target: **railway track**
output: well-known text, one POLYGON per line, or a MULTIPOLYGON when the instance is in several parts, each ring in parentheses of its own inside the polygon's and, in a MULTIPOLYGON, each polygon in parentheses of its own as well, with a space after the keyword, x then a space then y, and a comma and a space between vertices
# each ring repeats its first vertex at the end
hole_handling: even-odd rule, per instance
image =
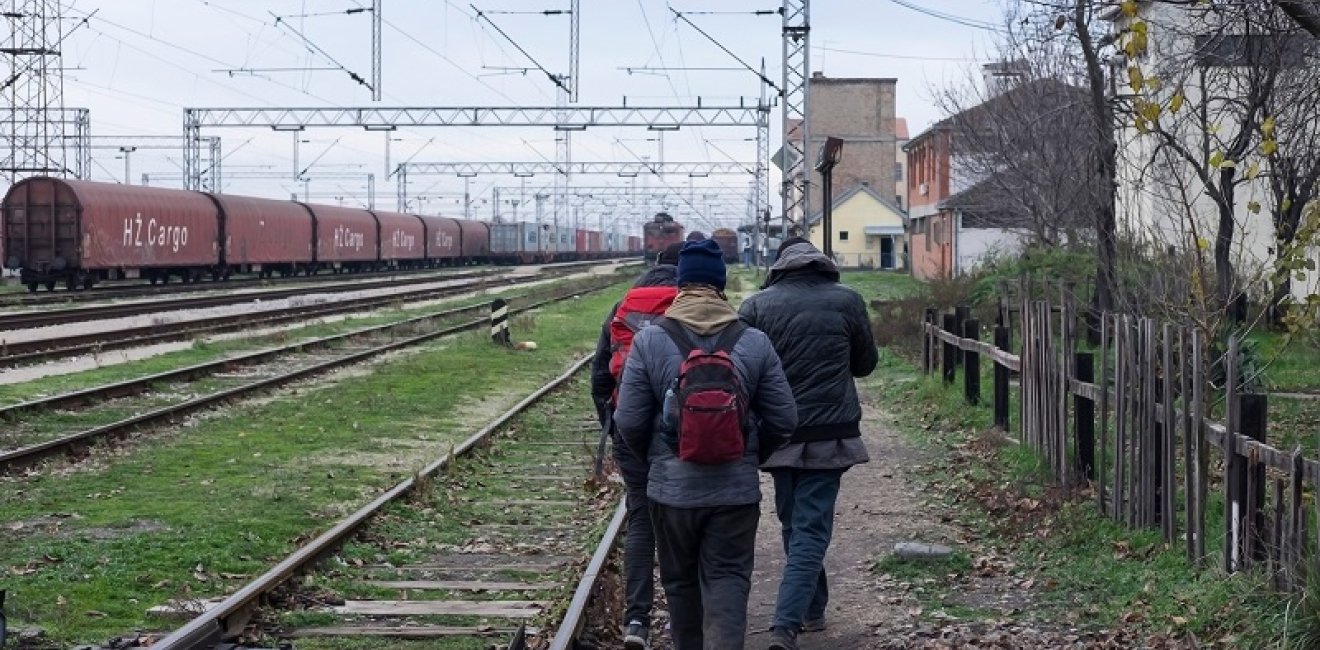
POLYGON ((0 330, 13 330, 106 319, 185 309, 197 309, 282 299, 311 294, 330 294, 395 287, 477 277, 486 277, 507 271, 507 269, 481 269, 449 274, 437 274, 335 284, 324 284, 311 287, 285 287, 268 290, 212 295, 196 295, 141 302, 102 304, 89 306, 0 314, 0 330))
POLYGON ((477 648, 490 646, 491 639, 510 639, 510 648, 527 648, 533 637, 555 649, 572 648, 596 582, 622 526, 624 512, 617 486, 591 482, 592 454, 598 430, 583 387, 560 391, 590 360, 579 361, 442 456, 334 524, 263 574, 224 599, 193 605, 201 611, 184 626, 162 638, 145 639, 157 650, 186 650, 268 646, 277 640, 315 638, 346 643, 367 638, 472 640, 477 648), (412 548, 403 561, 369 563, 345 560, 383 550, 398 554, 401 547, 412 548), (314 613, 317 623, 303 624, 289 613, 314 613))
MULTIPOLYGON (((0 408, 0 421, 6 421, 6 438, 26 441, 8 449, 0 448, 0 474, 11 472, 57 454, 80 451, 98 441, 123 436, 142 428, 176 420, 202 409, 270 389, 390 352, 446 336, 489 326, 487 303, 429 313, 400 321, 258 351, 88 389, 53 396, 0 408), (60 432, 54 435, 23 423, 21 419, 38 412, 69 408, 147 392, 154 386, 175 386, 174 393, 191 393, 178 389, 176 385, 241 369, 245 370, 232 379, 215 383, 200 394, 143 409, 133 409, 124 417, 75 432, 60 432), (373 345, 350 347, 353 342, 377 340, 373 345), (304 358, 291 364, 289 357, 299 355, 304 358), (274 367, 260 373, 262 365, 274 367)), ((549 292, 508 298, 512 315, 607 288, 618 282, 616 278, 603 278, 586 286, 562 288, 549 292)), ((114 406, 112 414, 126 410, 119 406, 114 406)))
MULTIPOLYGON (((34 294, 17 292, 0 294, 0 309, 7 308, 39 307, 136 298, 229 291, 251 288, 279 288, 288 285, 317 284, 333 284, 337 279, 346 282, 396 281, 444 272, 480 269, 489 267, 443 267, 425 269, 397 270, 341 275, 328 274, 322 275, 287 277, 276 279, 249 277, 236 278, 221 282, 206 282, 195 284, 145 285, 138 281, 115 284, 103 284, 86 291, 45 293, 34 294)), ((591 262, 571 262, 567 264, 585 264, 591 262)), ((620 261, 630 259, 625 257, 614 261, 620 261)))
MULTIPOLYGON (((349 298, 332 302, 289 306, 252 312, 236 313, 52 338, 8 342, 0 341, 0 368, 49 361, 65 357, 195 338, 201 336, 290 323, 327 316, 378 308, 401 303, 440 299, 475 290, 509 285, 527 281, 529 276, 508 275, 500 278, 475 278, 440 287, 431 287, 389 294, 349 298)), ((533 278, 542 280, 569 274, 582 267, 576 265, 551 268, 533 278)), ((138 306, 138 314, 155 313, 161 310, 148 306, 138 306)))

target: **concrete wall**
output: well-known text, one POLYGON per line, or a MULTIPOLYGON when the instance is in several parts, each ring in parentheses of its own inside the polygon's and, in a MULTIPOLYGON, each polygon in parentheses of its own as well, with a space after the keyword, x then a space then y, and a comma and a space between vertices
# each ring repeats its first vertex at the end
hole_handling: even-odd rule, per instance
POLYGON ((835 195, 862 182, 879 189, 894 187, 894 165, 897 155, 895 128, 895 102, 896 80, 891 78, 828 78, 818 73, 811 78, 810 92, 811 120, 809 127, 810 139, 806 146, 807 168, 810 174, 810 207, 813 214, 822 208, 820 174, 814 170, 816 157, 827 136, 844 138, 843 159, 833 172, 835 195))

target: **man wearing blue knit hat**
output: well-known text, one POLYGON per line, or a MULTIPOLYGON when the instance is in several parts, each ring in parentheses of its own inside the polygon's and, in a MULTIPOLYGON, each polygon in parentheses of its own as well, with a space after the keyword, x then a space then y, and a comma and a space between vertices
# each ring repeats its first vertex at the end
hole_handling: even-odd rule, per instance
POLYGON ((669 604, 672 641, 674 650, 742 649, 760 509, 758 462, 784 444, 798 423, 793 397, 775 350, 763 333, 742 323, 723 295, 726 277, 722 251, 713 240, 687 241, 678 255, 677 278, 680 290, 660 324, 648 326, 636 335, 622 375, 614 424, 633 454, 649 462, 647 495, 650 500, 662 580, 669 604))

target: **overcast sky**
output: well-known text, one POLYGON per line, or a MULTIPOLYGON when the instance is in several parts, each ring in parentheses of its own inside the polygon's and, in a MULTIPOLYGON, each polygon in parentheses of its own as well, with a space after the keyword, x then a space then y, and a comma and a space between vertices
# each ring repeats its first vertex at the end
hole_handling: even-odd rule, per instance
MULTIPOLYGON (((371 105, 370 91, 352 80, 347 72, 370 78, 370 15, 344 13, 370 0, 72 0, 65 28, 94 13, 65 43, 65 105, 91 108, 93 135, 181 134, 182 107, 371 105)), ((691 15, 691 20, 741 58, 758 67, 763 57, 772 79, 780 80, 780 18, 750 13, 778 7, 774 0, 582 0, 580 99, 582 105, 662 105, 717 104, 756 100, 758 79, 743 69, 630 74, 626 67, 737 67, 737 62, 668 10, 744 13, 691 15)), ((812 68, 831 76, 898 78, 898 110, 916 133, 941 117, 930 100, 930 87, 962 81, 991 47, 993 33, 903 6, 908 4, 976 22, 997 23, 1001 12, 997 0, 817 0, 812 4, 812 68)), ((556 89, 540 72, 503 74, 501 69, 534 65, 485 22, 479 21, 466 0, 384 0, 383 105, 446 106, 554 105, 556 89)), ((395 186, 385 178, 384 134, 351 129, 310 129, 300 137, 300 166, 316 161, 308 173, 313 202, 365 202, 367 173, 374 173, 378 205, 392 208, 395 186)), ((393 132, 392 161, 554 160, 556 135, 549 129, 451 127, 393 132)), ((227 192, 282 197, 304 188, 293 180, 293 136, 264 129, 206 129, 223 138, 227 192), (282 173, 286 178, 241 180, 243 173, 282 173)), ((567 8, 569 0, 474 0, 518 45, 553 73, 568 72, 569 18, 538 12, 567 8)), ((750 128, 688 128, 664 136, 664 159, 671 161, 745 161, 755 158, 750 128)), ((573 136, 574 160, 633 160, 660 155, 654 133, 635 129, 594 129, 573 136)), ((462 214, 463 180, 452 177, 412 178, 410 195, 428 197, 422 209, 462 214)), ((179 186, 178 154, 138 151, 131 158, 134 184, 146 173, 157 176, 152 185, 179 186)), ((98 180, 124 180, 124 162, 115 151, 96 151, 94 173, 98 180)), ((469 181, 482 218, 490 213, 481 203, 493 186, 517 187, 519 178, 482 176, 469 181)), ((745 196, 749 178, 731 176, 690 181, 730 196, 745 196)), ((617 177, 576 177, 576 185, 622 185, 617 177)), ((689 179, 671 177, 637 182, 686 189, 689 179)), ((529 190, 551 183, 552 178, 526 178, 529 190)), ((779 147, 779 112, 773 116, 773 147, 779 147)))

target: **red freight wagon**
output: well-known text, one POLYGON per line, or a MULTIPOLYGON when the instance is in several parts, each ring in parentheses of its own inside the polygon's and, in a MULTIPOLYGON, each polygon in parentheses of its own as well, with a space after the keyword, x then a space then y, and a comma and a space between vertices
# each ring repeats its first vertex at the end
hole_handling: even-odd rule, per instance
POLYGON ((312 247, 314 224, 311 212, 301 204, 295 202, 218 194, 210 195, 220 210, 224 240, 222 262, 230 272, 259 272, 261 276, 268 277, 277 272, 287 277, 307 268, 313 262, 312 247))
POLYGON ((425 226, 427 234, 425 256, 435 265, 448 265, 457 264, 461 253, 462 232, 458 220, 437 216, 419 216, 425 226))
POLYGON ((315 256, 318 265, 322 267, 345 268, 368 268, 375 265, 378 253, 378 223, 371 213, 364 210, 324 205, 308 205, 316 220, 316 237, 315 256))
POLYGON ((99 279, 141 276, 166 280, 172 275, 192 280, 200 278, 204 272, 219 272, 220 256, 217 208, 205 194, 144 187, 42 177, 33 177, 12 185, 3 202, 3 225, 7 267, 21 270, 21 281, 34 291, 39 283, 51 288, 62 280, 68 287, 89 286, 99 279))
POLYGON ((635 253, 642 251, 642 238, 637 236, 630 235, 628 238, 628 242, 627 251, 635 253))
POLYGON ((490 234, 489 225, 483 222, 459 219, 458 221, 462 234, 461 251, 464 262, 469 263, 484 261, 490 256, 490 234))
POLYGON ((380 262, 403 267, 419 266, 425 256, 426 234, 423 224, 419 218, 414 215, 380 211, 372 211, 379 223, 380 241, 380 262))
POLYGON ((587 250, 594 253, 599 253, 604 252, 603 237, 602 233, 594 231, 588 231, 588 245, 587 250))
POLYGON ((578 255, 579 259, 584 258, 589 249, 588 235, 588 231, 583 229, 575 229, 575 251, 578 255))

